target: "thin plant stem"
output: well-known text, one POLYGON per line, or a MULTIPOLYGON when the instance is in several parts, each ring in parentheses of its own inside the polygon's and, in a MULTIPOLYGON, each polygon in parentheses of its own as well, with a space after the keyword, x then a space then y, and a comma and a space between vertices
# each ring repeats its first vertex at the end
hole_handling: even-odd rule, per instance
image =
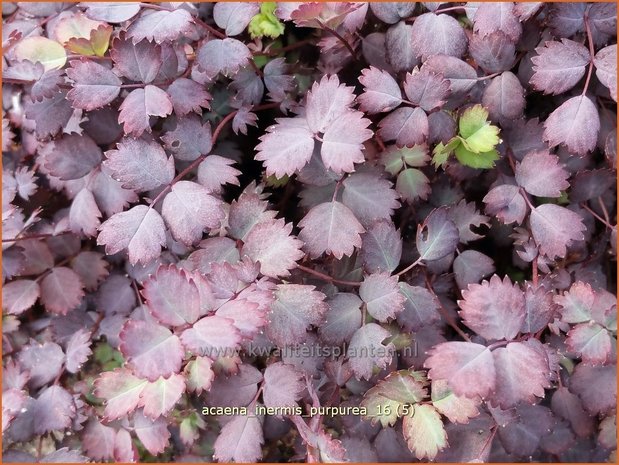
POLYGON ((336 31, 333 29, 327 26, 319 20, 315 19, 322 28, 324 30, 328 32, 337 38, 347 49, 351 55, 354 60, 356 57, 356 53, 355 51, 347 40, 336 31))
POLYGON ((443 319, 446 321, 449 326, 467 342, 472 342, 470 338, 457 324, 448 312, 444 307, 441 302, 434 290, 426 273, 425 280, 428 289, 435 299, 438 305, 438 310, 443 319))
POLYGON ((584 14, 584 22, 587 36, 587 40, 589 49, 590 57, 590 61, 586 79, 583 90, 582 95, 584 96, 588 89, 592 75, 594 63, 595 52, 589 20, 589 11, 592 5, 589 5, 586 10, 584 14))
MULTIPOLYGON (((149 208, 153 208, 171 189, 174 184, 181 180, 201 163, 210 154, 203 154, 195 160, 177 175, 154 199, 151 203, 149 208)), ((212 144, 215 144, 221 132, 227 123, 232 120, 239 111, 233 111, 224 117, 215 129, 212 136, 212 144)), ((271 103, 258 106, 252 109, 253 111, 257 111, 275 108, 280 105, 277 103, 271 103)))
POLYGON ((301 270, 305 272, 323 280, 330 283, 343 285, 357 287, 361 286, 361 282, 357 282, 342 280, 335 278, 324 273, 320 272, 308 267, 298 264, 297 267, 301 270))

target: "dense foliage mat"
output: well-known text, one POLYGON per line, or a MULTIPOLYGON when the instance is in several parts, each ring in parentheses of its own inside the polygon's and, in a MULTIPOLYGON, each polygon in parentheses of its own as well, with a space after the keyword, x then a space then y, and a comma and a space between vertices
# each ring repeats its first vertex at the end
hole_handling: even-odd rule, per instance
POLYGON ((2 224, 3 397, 1 401, 4 461, 415 461, 603 461, 616 459, 616 4, 612 3, 113 3, 3 3, 2 224))

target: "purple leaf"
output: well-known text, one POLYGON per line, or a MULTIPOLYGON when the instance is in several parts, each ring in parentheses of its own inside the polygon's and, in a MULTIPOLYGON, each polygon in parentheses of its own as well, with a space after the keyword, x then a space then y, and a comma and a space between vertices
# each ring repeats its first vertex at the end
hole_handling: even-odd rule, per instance
POLYGON ((570 152, 583 156, 595 148, 598 134, 600 127, 600 121, 598 111, 595 105, 588 97, 581 95, 582 96, 573 97, 566 101, 549 115, 544 124, 544 140, 548 142, 551 148, 561 144, 566 146, 570 152))
POLYGON ((94 195, 91 190, 84 188, 74 197, 69 214, 69 222, 71 231, 77 234, 83 234, 90 237, 96 236, 100 221, 101 213, 97 205, 94 195))
POLYGON ((506 426, 498 428, 498 435, 506 451, 511 454, 521 457, 527 457, 534 453, 538 448, 541 438, 549 432, 553 426, 553 419, 550 411, 547 407, 539 405, 534 405, 522 404, 517 407, 518 420, 507 424, 506 426))
POLYGON ((77 373, 81 367, 88 359, 92 353, 90 347, 92 334, 84 329, 80 329, 71 336, 68 341, 66 347, 66 355, 65 366, 67 370, 72 373, 77 373))
POLYGON ((522 31, 522 27, 516 14, 513 2, 490 2, 480 4, 475 14, 474 21, 474 31, 482 36, 485 36, 497 31, 503 32, 510 38, 512 42, 517 42, 521 35, 522 31))
POLYGON ((178 374, 174 374, 167 378, 161 377, 154 382, 148 383, 142 391, 141 395, 140 406, 143 406, 143 414, 154 421, 161 416, 167 414, 175 405, 185 391, 185 380, 183 375, 178 374))
POLYGON ((574 393, 580 397, 587 412, 593 415, 610 413, 616 407, 617 389, 616 384, 617 368, 616 364, 611 364, 604 366, 593 366, 583 363, 579 363, 576 367, 570 379, 570 391, 574 393))
POLYGON ((536 48, 537 56, 532 57, 533 69, 534 73, 530 81, 531 85, 536 89, 552 94, 560 94, 574 87, 584 75, 586 67, 590 61, 590 56, 586 47, 579 43, 563 38, 561 42, 553 41, 546 41, 543 47, 536 48))
POLYGON ((388 115, 379 122, 379 126, 378 135, 386 141, 395 141, 398 147, 411 146, 424 143, 428 135, 429 131, 428 119, 426 113, 420 108, 403 107, 395 110, 388 115))
POLYGON ((470 44, 470 51, 471 55, 483 70, 487 73, 494 73, 508 71, 513 68, 516 61, 515 49, 515 45, 503 32, 495 32, 486 36, 475 34, 471 37, 470 44))
POLYGON ((489 227, 489 219, 487 216, 483 215, 478 212, 474 203, 472 202, 468 203, 464 200, 462 200, 456 204, 451 206, 448 211, 448 216, 458 229, 460 240, 463 244, 467 244, 472 241, 482 238, 483 236, 476 233, 470 227, 480 228, 483 224, 484 225, 489 227))
POLYGON ((73 114, 73 109, 64 92, 59 92, 52 97, 36 103, 26 102, 25 109, 25 113, 26 117, 34 121, 36 125, 35 131, 38 138, 44 138, 56 134, 65 127, 73 114))
POLYGON ((45 166, 52 175, 63 180, 71 180, 80 178, 86 175, 101 162, 102 157, 102 153, 100 149, 89 136, 66 135, 54 142, 52 150, 45 155, 45 166))
POLYGON ((84 296, 84 286, 79 277, 74 271, 66 267, 54 267, 42 280, 40 284, 40 296, 41 302, 49 312, 64 315, 78 306, 84 296))
POLYGON ((492 353, 485 346, 468 342, 445 342, 434 347, 424 365, 425 367, 430 369, 428 375, 431 380, 447 380, 450 389, 457 395, 472 398, 485 398, 496 389, 496 373, 492 353))
POLYGON ((242 172, 232 167, 235 161, 216 155, 210 155, 201 162, 198 168, 198 182, 210 191, 214 193, 221 193, 225 184, 229 184, 239 186, 240 184, 238 178, 242 172))
POLYGON ((83 440, 83 445, 85 452, 91 459, 100 460, 112 459, 114 456, 114 445, 116 437, 116 432, 113 428, 104 425, 94 418, 89 421, 89 422, 85 429, 83 440))
POLYGON ((404 85, 404 90, 410 102, 420 107, 427 112, 430 112, 441 107, 446 103, 446 99, 450 94, 450 83, 439 74, 430 71, 427 67, 423 67, 421 71, 414 69, 411 73, 407 73, 404 85))
POLYGON ((279 284, 275 291, 275 300, 271 306, 271 311, 268 317, 269 321, 266 331, 269 338, 275 343, 281 347, 291 346, 304 341, 307 336, 307 331, 311 325, 317 326, 323 321, 323 317, 328 307, 324 300, 326 296, 320 292, 315 290, 314 286, 294 284, 279 284))
POLYGON ((430 325, 439 321, 441 316, 438 312, 440 304, 436 297, 424 287, 416 286, 412 286, 404 282, 400 282, 399 285, 400 294, 404 297, 403 306, 403 310, 397 314, 397 322, 407 331, 417 331, 425 325, 430 325))
POLYGON ((470 284, 467 289, 462 292, 463 300, 458 302, 461 309, 460 314, 464 323, 478 334, 488 340, 513 339, 518 333, 523 323, 525 314, 525 305, 524 294, 516 284, 512 284, 507 276, 502 280, 495 274, 489 281, 484 281, 480 284, 470 284))
POLYGON ((123 124, 124 132, 128 135, 132 135, 138 137, 144 133, 144 131, 151 133, 150 117, 155 116, 164 117, 172 113, 173 109, 172 102, 164 90, 152 85, 148 85, 141 89, 135 89, 127 96, 119 108, 120 110, 118 121, 123 124))
POLYGON ((542 286, 535 289, 532 286, 528 285, 525 292, 525 319, 521 331, 523 333, 535 333, 545 328, 552 320, 558 307, 553 302, 553 294, 549 292, 542 286))
POLYGON ((382 219, 371 224, 362 238, 361 254, 365 269, 370 273, 374 273, 382 271, 393 272, 397 267, 400 261, 402 253, 402 239, 399 232, 390 220, 382 219))
POLYGON ((370 3, 370 9, 375 16, 382 21, 388 24, 395 24, 401 19, 407 18, 412 15, 415 9, 416 5, 410 2, 390 2, 380 3, 370 3))
POLYGON ((321 156, 326 168, 332 170, 337 174, 344 172, 351 172, 355 170, 354 163, 360 163, 364 162, 363 149, 364 151, 363 143, 372 137, 373 133, 368 127, 371 122, 367 119, 363 118, 363 113, 355 111, 347 111, 329 124, 322 138, 321 156))
POLYGON ((8 314, 19 315, 32 307, 40 296, 40 287, 38 282, 33 280, 20 279, 11 282, 2 286, 2 309, 8 314))
POLYGON ((184 354, 179 338, 163 326, 138 320, 128 320, 120 332, 120 350, 126 359, 126 364, 139 376, 144 377, 153 382, 160 376, 169 376, 180 371, 181 362, 184 354))
POLYGON ((508 224, 515 222, 519 224, 523 222, 528 210, 526 202, 524 198, 521 194, 518 186, 507 184, 493 187, 484 198, 483 201, 486 205, 485 211, 488 215, 495 216, 503 223, 508 224))
POLYGON ((259 161, 264 161, 267 175, 274 175, 279 178, 285 175, 291 175, 305 166, 312 156, 314 148, 314 140, 305 120, 301 118, 288 118, 277 120, 278 124, 267 127, 267 133, 260 137, 261 142, 256 147, 257 152, 255 159, 259 161))
POLYGON ((570 186, 567 180, 569 174, 559 162, 558 157, 550 154, 546 151, 538 151, 534 152, 529 152, 520 163, 516 166, 515 177, 518 184, 531 194, 540 197, 559 197, 562 191, 566 190, 570 186))
POLYGON ((499 122, 506 120, 514 120, 522 116, 526 105, 524 94, 525 93, 518 79, 513 73, 506 71, 499 76, 495 77, 484 91, 482 98, 482 104, 488 110, 491 120, 499 122))
POLYGON ((368 323, 357 330, 353 335, 347 350, 347 355, 351 368, 358 379, 368 379, 372 376, 374 367, 384 368, 391 362, 394 351, 393 343, 383 344, 383 341, 391 335, 390 332, 375 323, 368 323))
POLYGON ((387 72, 371 66, 372 67, 362 70, 362 75, 358 80, 364 87, 364 93, 357 98, 360 104, 360 109, 365 112, 372 113, 377 113, 390 111, 397 107, 402 101, 402 96, 401 91, 395 79, 387 72))
POLYGON ((477 82, 477 73, 469 64, 455 57, 444 55, 437 55, 431 57, 423 63, 422 68, 426 68, 430 71, 443 76, 443 78, 449 81, 452 96, 465 94, 474 87, 477 82))
POLYGON ((422 224, 418 225, 416 240, 416 245, 422 260, 438 260, 454 252, 459 242, 459 235, 458 230, 453 222, 449 219, 447 210, 443 208, 439 208, 432 211, 427 217, 422 224))
POLYGON ((117 98, 120 92, 122 81, 110 70, 99 64, 89 61, 78 61, 74 60, 69 63, 71 67, 67 69, 67 76, 74 81, 73 88, 67 93, 67 97, 75 107, 88 111, 105 106, 117 98))
POLYGON ((446 14, 437 15, 433 13, 424 13, 415 20, 413 24, 411 33, 412 37, 412 47, 415 54, 424 61, 429 57, 433 55, 446 55, 460 58, 466 50, 467 44, 467 37, 462 28, 456 19, 446 14))
POLYGON ((263 401, 266 407, 293 407, 297 405, 297 402, 300 398, 305 386, 303 382, 301 373, 289 365, 279 362, 277 362, 268 366, 264 373, 263 401))
POLYGON ((210 94, 204 87, 193 80, 185 78, 178 78, 169 86, 166 91, 172 102, 175 114, 178 116, 184 116, 192 112, 201 114, 203 108, 210 109, 210 102, 212 98, 210 94))
POLYGON ((221 73, 227 76, 234 74, 251 59, 251 52, 245 44, 235 39, 227 38, 223 39, 214 39, 207 42, 200 47, 196 53, 196 62, 201 70, 202 69, 210 79, 214 79, 217 75, 221 73))
POLYGON ((233 324, 233 320, 216 315, 210 315, 199 320, 181 334, 181 340, 185 349, 197 355, 215 358, 225 354, 225 350, 235 349, 241 341, 241 336, 238 330, 233 324))
POLYGON ((180 326, 193 323, 200 317, 200 296, 196 285, 193 280, 188 277, 185 271, 173 265, 159 267, 155 275, 150 277, 143 285, 143 295, 149 310, 160 323, 171 326, 180 326))
POLYGON ((54 385, 47 388, 40 394, 36 400, 32 414, 37 419, 34 423, 34 430, 35 434, 42 434, 57 430, 63 430, 69 428, 76 413, 76 408, 73 397, 64 388, 54 385))
POLYGON ((596 75, 600 82, 609 89, 612 98, 617 102, 617 45, 610 45, 598 51, 594 58, 594 62, 596 69, 596 75))
POLYGON ((217 2, 213 9, 213 18, 215 22, 220 28, 224 29, 227 36, 234 36, 242 33, 255 15, 259 13, 260 9, 259 4, 255 2, 217 2))
POLYGON ((166 157, 165 151, 157 142, 140 139, 125 138, 117 144, 117 149, 106 152, 107 159, 103 163, 111 172, 113 177, 120 182, 123 188, 144 191, 151 190, 171 182, 174 175, 174 162, 172 158, 166 157))
POLYGON ((143 414, 142 411, 138 411, 134 416, 134 430, 136 435, 146 449, 151 454, 156 455, 162 452, 168 444, 171 435, 168 429, 167 423, 165 419, 161 417, 154 421, 152 421, 143 414))
POLYGON ((343 181, 343 185, 342 202, 353 212, 355 216, 363 225, 370 225, 373 221, 381 219, 390 219, 393 211, 398 208, 400 204, 397 200, 397 193, 392 189, 390 182, 370 173, 353 173, 343 181))
POLYGON ((595 322, 588 322, 579 324, 571 329, 567 334, 567 338, 565 341, 568 350, 581 358, 583 362, 593 365, 605 364, 611 355, 613 340, 607 329, 595 322))
POLYGON ((119 74, 133 81, 146 83, 147 84, 153 81, 157 76, 162 65, 162 55, 160 46, 146 40, 136 43, 122 36, 113 41, 110 55, 119 74))
POLYGON ((352 93, 353 88, 340 83, 336 74, 332 76, 324 76, 319 82, 315 82, 307 95, 307 101, 306 116, 308 126, 313 133, 324 133, 338 117, 348 113, 356 95, 352 93))
POLYGON ((306 249, 312 257, 318 257, 325 253, 331 254, 340 259, 345 255, 350 256, 354 251, 355 247, 361 247, 361 235, 365 230, 350 209, 340 202, 333 201, 323 203, 311 209, 299 224, 301 231, 298 237, 306 244, 306 249))
POLYGON ((559 416, 569 421, 572 428, 577 435, 581 437, 586 437, 592 434, 594 427, 593 417, 588 414, 583 408, 582 403, 579 398, 565 387, 561 386, 552 394, 551 405, 552 411, 559 416))
POLYGON ((33 341, 25 346, 19 353, 17 357, 20 368, 29 373, 29 379, 28 383, 31 388, 39 388, 54 380, 62 371, 62 367, 64 360, 64 354, 60 346, 53 342, 46 342, 43 344, 39 344, 33 341))
POLYGON ((125 212, 116 213, 101 225, 97 244, 106 246, 106 253, 115 254, 127 248, 130 263, 134 265, 139 262, 145 264, 159 257, 161 253, 161 247, 166 243, 164 222, 160 215, 154 210, 144 205, 138 205, 125 212))
POLYGON ((214 444, 214 458, 221 462, 253 462, 262 457, 262 450, 261 446, 264 442, 261 418, 254 415, 243 415, 232 418, 222 429, 214 444))
POLYGON ((384 49, 379 52, 384 60, 385 50, 388 61, 396 72, 406 71, 410 71, 420 63, 416 53, 413 49, 413 26, 405 23, 404 21, 400 21, 396 24, 388 29, 384 39, 384 49))
POLYGON ((87 8, 86 15, 90 19, 115 23, 121 23, 134 17, 140 10, 140 6, 138 2, 108 2, 104 5, 97 2, 82 2, 81 5, 87 8))
POLYGON ((290 276, 290 270, 296 267, 296 261, 300 260, 304 255, 300 248, 304 245, 292 234, 292 223, 286 224, 283 219, 262 222, 251 229, 244 242, 241 252, 241 256, 247 256, 254 261, 260 263, 260 270, 263 275, 271 277, 290 276))
POLYGON ((531 210, 530 221, 532 234, 535 241, 540 248, 540 252, 552 259, 556 257, 564 257, 567 252, 567 247, 574 242, 583 240, 586 227, 583 223, 581 216, 566 208, 553 204, 543 204, 531 210))
POLYGON ((127 37, 132 38, 135 45, 144 39, 151 41, 153 40, 159 44, 163 42, 176 40, 179 36, 190 32, 192 28, 193 19, 190 13, 181 7, 172 11, 158 11, 150 12, 143 9, 144 13, 128 28, 127 37))
POLYGON ((386 273, 379 273, 366 276, 361 284, 359 291, 359 295, 366 305, 366 308, 369 314, 380 322, 385 322, 389 319, 393 319, 399 313, 404 309, 404 305, 405 297, 399 292, 398 281, 397 277, 392 277, 386 273))
POLYGON ((328 308, 325 314, 324 322, 319 328, 321 340, 333 344, 338 344, 350 340, 355 331, 361 327, 362 321, 361 305, 363 304, 362 300, 355 294, 347 293, 337 293, 327 302, 328 308))
POLYGON ((194 115, 191 115, 187 117, 178 119, 174 130, 166 132, 162 138, 167 149, 172 152, 177 159, 185 161, 192 161, 196 159, 201 155, 209 153, 212 147, 212 139, 209 123, 203 125, 200 118, 194 115))
POLYGON ((172 187, 169 193, 165 196, 162 206, 162 215, 175 239, 185 244, 190 245, 200 240, 205 230, 215 228, 219 225, 225 214, 220 200, 210 195, 208 189, 197 183, 189 181, 177 181, 172 187))
POLYGON ((547 361, 542 355, 532 348, 522 343, 515 342, 507 344, 507 346, 498 348, 492 352, 496 369, 496 390, 491 402, 497 404, 504 409, 511 408, 522 402, 534 403, 537 397, 543 398, 545 394, 544 389, 551 387, 549 379, 550 375, 547 361))

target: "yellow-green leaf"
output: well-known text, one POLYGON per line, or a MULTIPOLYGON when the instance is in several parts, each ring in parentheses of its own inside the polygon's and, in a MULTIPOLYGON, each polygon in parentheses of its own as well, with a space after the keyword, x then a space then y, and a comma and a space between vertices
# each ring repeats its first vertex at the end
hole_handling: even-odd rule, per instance
POLYGON ((400 416, 410 413, 411 409, 411 405, 422 400, 427 396, 427 392, 425 388, 427 381, 423 373, 406 370, 401 370, 391 374, 365 393, 361 406, 367 408, 367 417, 373 424, 379 421, 383 427, 394 424, 400 416))
POLYGON ((500 141, 499 136, 499 128, 488 123, 488 111, 479 104, 465 110, 459 121, 459 130, 462 142, 469 151, 477 153, 488 152, 494 149, 500 141))
POLYGON ((443 423, 439 414, 433 406, 425 404, 417 404, 413 406, 411 414, 405 417, 403 421, 403 429, 404 437, 409 448, 419 460, 426 458, 431 460, 435 458, 439 451, 447 447, 447 435, 445 431, 443 423))
POLYGON ((276 38, 283 34, 284 30, 284 26, 275 15, 274 12, 277 6, 277 2, 262 2, 260 8, 260 13, 254 16, 249 23, 248 30, 252 38, 265 37, 276 38))
POLYGON ((39 61, 43 66, 45 71, 62 68, 66 62, 66 52, 63 46, 59 43, 53 40, 43 37, 38 36, 36 37, 29 37, 22 40, 16 45, 14 49, 15 57, 19 60, 28 60, 34 63, 39 61))

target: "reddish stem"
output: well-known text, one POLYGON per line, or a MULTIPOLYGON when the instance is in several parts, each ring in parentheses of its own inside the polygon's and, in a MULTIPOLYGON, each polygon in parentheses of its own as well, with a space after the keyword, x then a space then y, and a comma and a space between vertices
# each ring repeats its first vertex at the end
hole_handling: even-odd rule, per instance
POLYGON ((2 242, 14 242, 26 240, 31 239, 38 239, 52 237, 56 237, 73 233, 70 231, 65 231, 57 234, 45 233, 28 235, 28 236, 17 237, 10 239, 2 239, 2 242))
MULTIPOLYGON (((195 160, 177 175, 154 199, 150 205, 152 209, 170 190, 174 184, 181 180, 201 163, 208 155, 208 154, 203 154, 195 160)), ((226 115, 214 130, 212 137, 212 144, 214 146, 221 132, 227 123, 233 119, 238 112, 238 109, 226 115)), ((271 103, 258 106, 252 109, 253 111, 257 111, 275 108, 279 107, 279 103, 271 103)))
POLYGON ((338 39, 346 48, 349 52, 353 58, 356 58, 356 53, 355 51, 347 40, 335 30, 327 26, 319 20, 315 19, 322 28, 324 30, 330 33, 338 39))
POLYGON ((468 342, 472 342, 468 335, 463 331, 459 328, 457 324, 449 314, 440 301, 431 284, 427 275, 425 277, 425 281, 428 289, 434 297, 438 305, 438 310, 440 314, 450 327, 460 335, 464 340, 468 342))
POLYGON ((438 9, 434 11, 434 14, 439 14, 453 11, 462 10, 466 8, 463 6, 452 6, 454 7, 449 7, 442 9, 438 9))
POLYGON ((532 279, 533 285, 536 289, 538 286, 538 282, 539 278, 538 273, 538 256, 537 256, 533 259, 532 264, 532 279))
POLYGON ((297 267, 303 271, 314 276, 331 283, 350 286, 357 287, 361 286, 361 282, 357 282, 341 280, 337 279, 308 267, 298 264, 297 267))
POLYGON ((589 45, 590 61, 588 71, 582 94, 584 96, 588 89, 592 75, 594 60, 595 53, 593 41, 589 21, 589 10, 591 6, 589 5, 585 11, 584 17, 584 21, 587 37, 588 47, 589 45))

